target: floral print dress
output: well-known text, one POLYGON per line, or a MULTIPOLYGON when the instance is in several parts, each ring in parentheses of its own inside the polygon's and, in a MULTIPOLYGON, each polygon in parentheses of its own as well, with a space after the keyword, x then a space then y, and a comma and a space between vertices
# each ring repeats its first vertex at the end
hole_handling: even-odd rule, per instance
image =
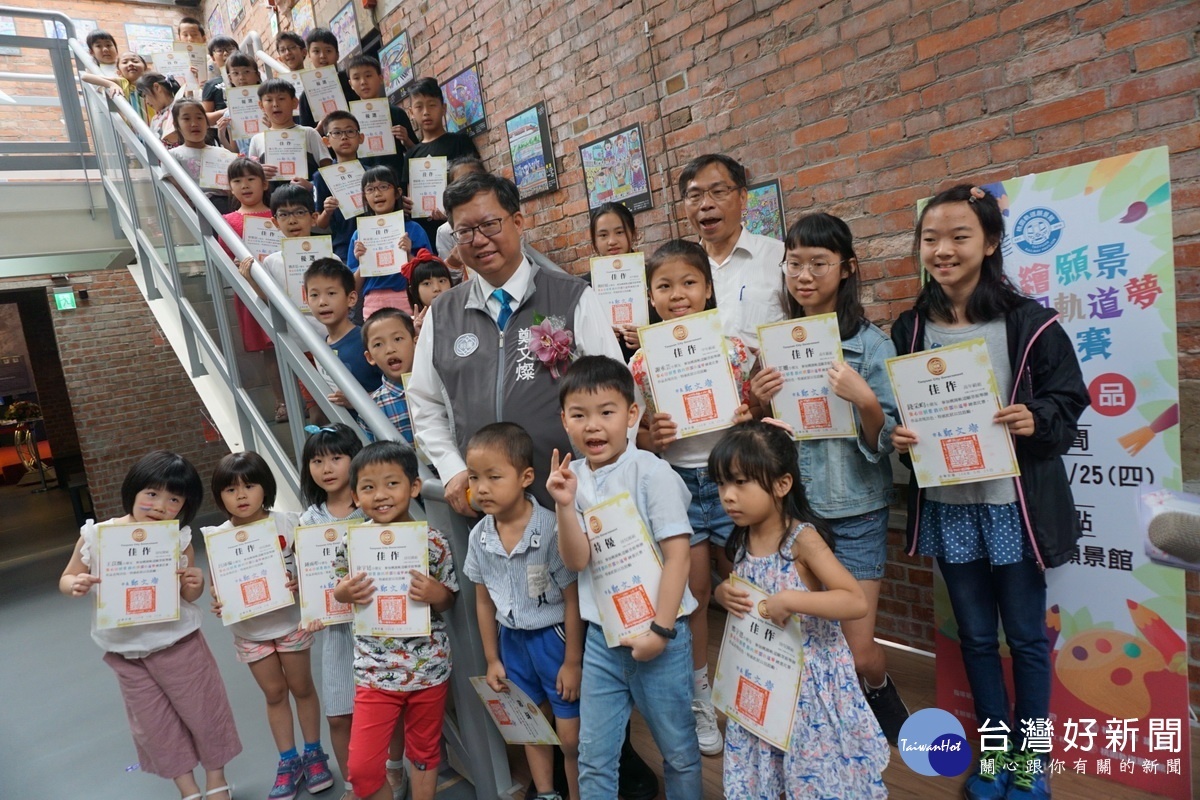
MULTIPOLYGON (((723 778, 725 795, 731 798, 797 798, 857 800, 888 797, 881 775, 889 760, 890 748, 862 693, 848 646, 838 622, 801 614, 787 624, 804 626, 804 670, 789 751, 784 752, 758 738, 730 719, 726 731, 723 778)), ((808 591, 791 561, 777 552, 760 558, 745 553, 735 566, 735 573, 771 594, 786 590, 808 591)), ((801 526, 797 525, 788 535, 783 551, 790 553, 801 526)))

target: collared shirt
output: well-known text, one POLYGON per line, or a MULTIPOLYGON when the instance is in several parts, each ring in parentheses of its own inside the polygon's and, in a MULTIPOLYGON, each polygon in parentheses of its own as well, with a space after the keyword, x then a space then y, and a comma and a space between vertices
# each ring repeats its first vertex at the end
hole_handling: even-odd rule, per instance
MULTIPOLYGON (((435 304, 429 308, 417 343, 408 395, 409 409, 417 443, 445 481, 466 469, 464 458, 457 450, 442 381, 433 365, 435 304)), ((574 325, 576 352, 580 355, 604 355, 622 361, 620 349, 612 330, 608 315, 590 286, 583 291, 574 310, 574 325)), ((469 282, 470 297, 482 306, 486 302, 487 312, 494 321, 499 316, 499 301, 488 296, 496 288, 504 288, 515 300, 512 308, 516 308, 530 286, 533 266, 524 257, 517 270, 502 287, 494 287, 480 277, 469 282)))
MULTIPOLYGON (((375 403, 386 415, 399 432, 409 444, 413 444, 413 436, 408 407, 403 387, 395 384, 388 377, 383 376, 381 386, 372 393, 372 398, 375 403)), ((371 439, 376 439, 372 434, 371 439)))
POLYGON ((492 515, 485 516, 471 531, 468 552, 463 568, 464 575, 473 582, 485 586, 496 608, 496 621, 509 629, 536 630, 563 623, 565 610, 562 589, 576 582, 577 575, 568 569, 562 560, 557 543, 557 525, 555 513, 541 506, 531 494, 526 493, 525 498, 533 504, 533 511, 521 539, 510 553, 505 550, 492 515))
MULTIPOLYGON (((582 524, 584 511, 623 493, 630 495, 658 550, 657 543, 675 536, 690 537, 693 531, 687 514, 691 496, 682 479, 667 462, 648 452, 628 447, 613 464, 593 470, 584 458, 572 462, 569 467, 577 476, 576 510, 582 524)), ((579 575, 578 581, 581 618, 598 625, 602 624, 595 599, 590 564, 579 575)), ((698 604, 685 584, 681 605, 685 614, 691 614, 698 604)))
POLYGON ((355 507, 346 517, 340 517, 331 513, 326 502, 310 505, 305 511, 300 513, 299 522, 301 526, 315 525, 336 522, 361 520, 365 519, 362 509, 355 507))
POLYGON ((758 350, 757 326, 787 319, 787 294, 779 264, 784 260, 785 250, 782 242, 750 232, 744 226, 733 250, 721 264, 710 258, 717 307, 726 336, 741 338, 754 352, 758 350))

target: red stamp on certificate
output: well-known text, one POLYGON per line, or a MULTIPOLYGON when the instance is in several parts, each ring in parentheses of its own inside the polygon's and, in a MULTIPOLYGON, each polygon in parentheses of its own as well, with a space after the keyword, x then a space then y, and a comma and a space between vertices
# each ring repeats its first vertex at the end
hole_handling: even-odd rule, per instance
POLYGON ((717 418, 717 412, 714 393, 712 389, 704 389, 697 391, 686 393, 682 395, 686 416, 689 423, 693 423, 709 421, 717 418))
POLYGON ((285 175, 294 176, 296 173, 296 163, 293 161, 282 161, 278 166, 278 173, 281 175, 285 175))
POLYGON ((240 584, 240 588, 244 605, 248 607, 260 604, 270 600, 270 593, 268 583, 265 577, 261 577, 246 581, 240 584))
POLYGON ((327 99, 322 102, 322 111, 327 115, 332 112, 338 110, 338 106, 336 100, 332 99, 327 99))
POLYGON ((977 435, 972 434, 963 436, 944 438, 940 440, 943 454, 947 469, 952 473, 966 472, 978 470, 984 468, 984 462, 977 435))
POLYGON ((386 625, 402 625, 407 623, 407 595, 397 595, 381 596, 377 598, 379 622, 386 625))
POLYGON ((392 267, 395 263, 395 255, 393 251, 389 250, 385 250, 376 252, 376 262, 378 267, 392 267))
POLYGON ((372 135, 367 138, 367 149, 373 152, 378 152, 384 150, 384 143, 382 135, 372 135))
POLYGON ((501 701, 493 699, 488 699, 487 704, 489 711, 495 720, 499 725, 513 725, 512 721, 501 701))
POLYGON ((799 412, 802 427, 806 430, 812 430, 827 429, 832 427, 828 401, 824 396, 814 398, 803 398, 798 400, 799 412))
POLYGON ((126 588, 126 614, 142 614, 156 612, 156 586, 135 586, 126 588))
POLYGON ((611 306, 612 324, 616 325, 625 324, 629 324, 633 322, 633 312, 631 303, 618 303, 611 306))
POLYGON ((243 125, 245 132, 251 134, 256 134, 260 132, 260 125, 258 120, 249 119, 245 121, 243 125))
POLYGON ((623 627, 628 628, 653 618, 654 614, 653 606, 643 585, 640 584, 629 589, 613 594, 613 601, 623 627))
POLYGON ((348 604, 341 603, 334 598, 334 588, 327 588, 325 591, 325 599, 326 613, 331 615, 336 614, 342 614, 351 611, 352 607, 348 604))
POLYGON ((735 709, 746 719, 761 727, 765 719, 770 692, 765 688, 754 683, 743 676, 739 676, 734 703, 735 709))

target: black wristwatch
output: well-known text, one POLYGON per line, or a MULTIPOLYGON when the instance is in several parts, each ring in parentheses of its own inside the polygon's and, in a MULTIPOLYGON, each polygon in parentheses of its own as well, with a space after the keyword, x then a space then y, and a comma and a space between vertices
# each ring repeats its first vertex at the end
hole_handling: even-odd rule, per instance
POLYGON ((659 625, 655 621, 651 621, 650 626, 650 631, 667 640, 674 640, 677 636, 677 631, 673 628, 665 628, 659 625))

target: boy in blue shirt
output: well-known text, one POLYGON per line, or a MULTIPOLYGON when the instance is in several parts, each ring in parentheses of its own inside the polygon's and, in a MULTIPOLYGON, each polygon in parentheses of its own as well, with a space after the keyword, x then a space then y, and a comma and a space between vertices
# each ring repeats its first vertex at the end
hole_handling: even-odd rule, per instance
MULTIPOLYGON (((532 438, 522 427, 508 421, 483 426, 468 442, 465 455, 471 499, 486 515, 471 531, 463 573, 477 585, 476 601, 482 646, 488 663, 486 681, 495 692, 507 691, 503 679, 509 679, 554 717, 556 731, 562 744, 565 771, 572 798, 578 798, 579 689, 581 677, 583 641, 575 573, 567 569, 558 550, 555 514, 540 505, 528 490, 534 479, 532 438)), ((525 745, 525 752, 539 800, 563 800, 554 787, 553 748, 547 745, 525 745)))
MULTIPOLYGON (((316 260, 304 273, 305 296, 314 317, 326 328, 328 344, 349 371, 369 394, 380 387, 381 377, 380 369, 367 362, 361 329, 350 320, 350 313, 357 299, 354 287, 354 274, 337 258, 324 258, 316 260)), ((349 401, 329 376, 325 375, 332 391, 327 398, 332 402, 349 408, 349 401)))

